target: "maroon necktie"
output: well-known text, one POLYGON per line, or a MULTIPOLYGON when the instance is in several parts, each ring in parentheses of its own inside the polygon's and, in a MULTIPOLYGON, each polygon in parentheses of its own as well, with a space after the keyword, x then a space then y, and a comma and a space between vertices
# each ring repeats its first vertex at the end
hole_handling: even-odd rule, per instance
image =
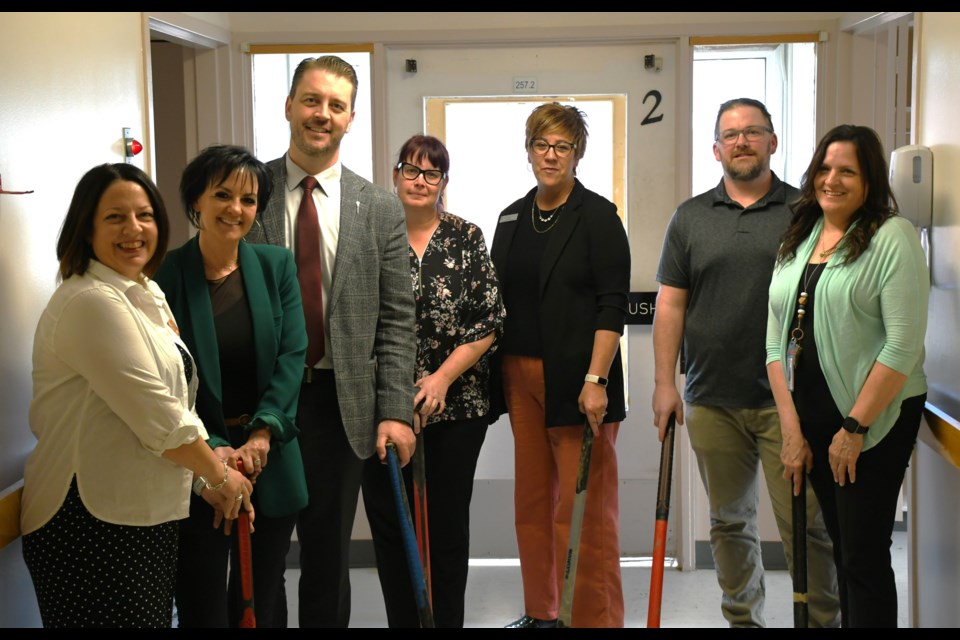
POLYGON ((321 277, 320 230, 317 210, 312 194, 313 189, 319 186, 315 177, 307 175, 302 181, 303 195, 297 216, 296 231, 296 262, 308 337, 308 346, 306 358, 307 366, 312 367, 324 356, 324 327, 321 277))

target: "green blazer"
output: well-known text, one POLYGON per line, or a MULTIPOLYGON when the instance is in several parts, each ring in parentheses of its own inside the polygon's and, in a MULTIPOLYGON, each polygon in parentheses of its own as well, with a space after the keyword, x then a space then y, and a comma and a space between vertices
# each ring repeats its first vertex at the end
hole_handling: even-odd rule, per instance
MULTIPOLYGON (((250 310, 255 343, 257 383, 260 395, 256 411, 246 430, 267 427, 273 433, 268 463, 255 485, 259 512, 268 517, 277 517, 297 512, 307 504, 307 489, 295 422, 307 344, 303 311, 293 254, 285 248, 240 242, 238 254, 239 265, 250 310)), ((222 388, 218 346, 211 303, 197 235, 179 248, 169 252, 154 279, 163 291, 178 323, 180 334, 195 359, 199 378, 199 387, 196 408, 209 434, 208 443, 212 448, 229 445, 222 407, 222 388)))

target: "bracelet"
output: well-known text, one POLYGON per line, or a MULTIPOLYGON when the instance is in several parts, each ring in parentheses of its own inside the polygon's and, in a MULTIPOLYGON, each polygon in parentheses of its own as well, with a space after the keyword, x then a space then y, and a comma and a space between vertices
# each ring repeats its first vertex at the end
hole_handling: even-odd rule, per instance
POLYGON ((229 467, 227 461, 223 459, 221 459, 224 469, 224 477, 218 484, 212 485, 202 474, 198 479, 203 480, 205 488, 212 491, 218 491, 225 486, 229 476, 229 467))

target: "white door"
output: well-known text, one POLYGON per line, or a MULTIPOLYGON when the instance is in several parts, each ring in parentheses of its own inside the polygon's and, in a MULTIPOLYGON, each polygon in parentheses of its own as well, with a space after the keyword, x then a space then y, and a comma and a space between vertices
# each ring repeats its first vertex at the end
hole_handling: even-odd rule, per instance
MULTIPOLYGON (((532 82, 535 96, 552 96, 564 101, 577 95, 626 95, 626 127, 592 131, 581 167, 589 164, 604 135, 627 153, 619 187, 614 186, 614 201, 622 203, 632 254, 631 292, 656 292, 655 273, 665 227, 676 206, 676 114, 686 110, 676 104, 677 43, 660 41, 616 45, 582 44, 563 46, 388 47, 386 64, 389 99, 386 113, 390 162, 408 137, 425 131, 424 99, 433 96, 515 96, 517 100, 532 99, 528 89, 532 82), (416 60, 416 73, 407 72, 406 60, 416 60)), ((651 326, 631 325, 626 330, 629 415, 621 428, 618 442, 621 518, 621 547, 623 556, 648 555, 652 552, 660 449, 650 410, 653 374, 651 326)), ((471 536, 473 557, 516 557, 516 544, 513 525, 513 442, 506 416, 490 428, 478 465, 472 508, 471 536)), ((506 155, 523 157, 524 130, 520 127, 512 133, 513 144, 493 147, 485 143, 501 124, 490 120, 474 122, 475 154, 487 157, 489 170, 458 173, 459 158, 451 157, 451 182, 484 202, 493 216, 536 184, 531 173, 503 176, 497 166, 506 155)), ((597 185, 584 185, 602 193, 597 185)), ((668 556, 674 547, 668 542, 668 556)))

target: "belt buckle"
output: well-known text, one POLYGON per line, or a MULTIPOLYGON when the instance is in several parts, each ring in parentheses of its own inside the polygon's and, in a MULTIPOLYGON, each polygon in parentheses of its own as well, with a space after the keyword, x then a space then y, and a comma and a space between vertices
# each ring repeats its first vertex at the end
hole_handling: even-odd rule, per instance
POLYGON ((307 365, 305 365, 303 382, 310 385, 313 381, 314 368, 307 365))
POLYGON ((229 427, 236 426, 244 426, 249 425, 252 419, 249 414, 243 414, 235 418, 229 418, 224 420, 224 424, 229 427))

